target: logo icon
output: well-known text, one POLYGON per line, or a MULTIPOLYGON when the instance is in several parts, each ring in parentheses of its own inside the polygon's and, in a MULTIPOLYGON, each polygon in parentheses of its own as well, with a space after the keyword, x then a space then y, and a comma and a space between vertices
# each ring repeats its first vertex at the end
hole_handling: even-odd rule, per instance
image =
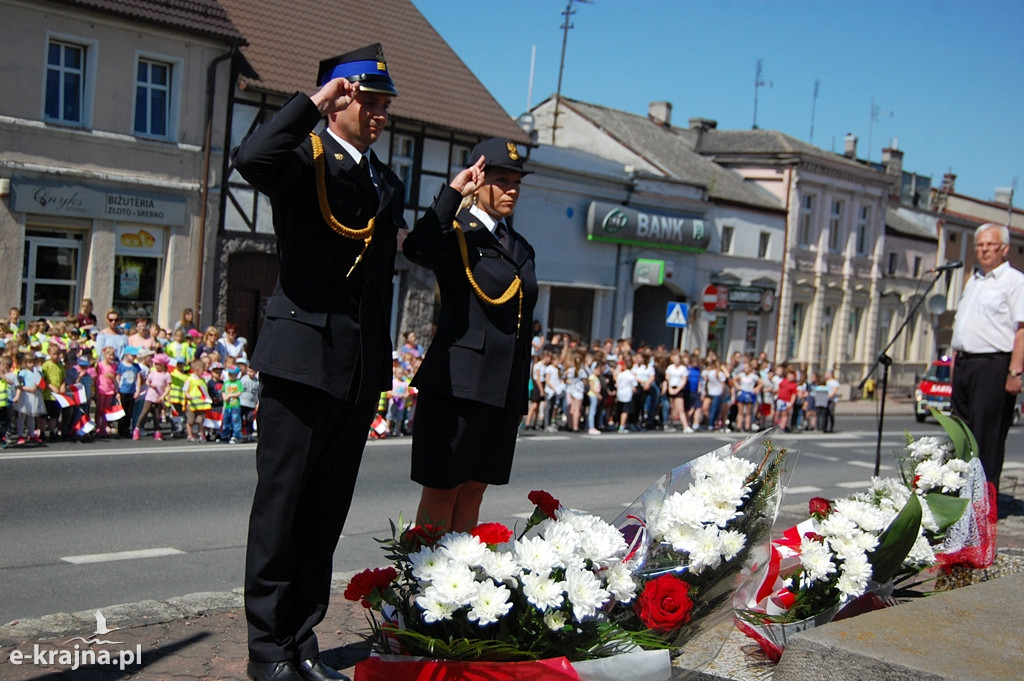
POLYGON ((121 641, 101 640, 97 637, 107 635, 120 628, 118 627, 108 627, 106 618, 99 610, 95 611, 96 623, 96 630, 92 638, 88 639, 81 637, 74 637, 65 642, 65 646, 72 641, 79 640, 87 645, 108 644, 112 645, 122 643, 121 641))
POLYGON ((623 211, 619 209, 613 209, 606 214, 602 221, 601 226, 603 231, 609 234, 614 234, 625 229, 628 225, 629 219, 627 214, 623 211))

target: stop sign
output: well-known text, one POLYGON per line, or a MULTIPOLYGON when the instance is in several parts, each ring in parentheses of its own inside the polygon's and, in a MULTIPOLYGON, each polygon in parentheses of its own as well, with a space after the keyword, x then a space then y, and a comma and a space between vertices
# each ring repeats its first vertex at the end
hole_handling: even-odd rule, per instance
POLYGON ((702 300, 704 309, 709 312, 713 312, 716 310, 718 303, 718 288, 714 285, 708 285, 704 290, 702 300))

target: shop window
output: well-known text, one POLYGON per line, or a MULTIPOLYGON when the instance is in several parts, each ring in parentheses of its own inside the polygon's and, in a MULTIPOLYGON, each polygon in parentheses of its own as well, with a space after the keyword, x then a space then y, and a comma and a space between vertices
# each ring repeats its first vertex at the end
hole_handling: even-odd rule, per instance
POLYGON ((141 227, 118 226, 114 266, 114 287, 113 306, 123 318, 132 319, 143 317, 154 319, 158 316, 158 305, 163 266, 164 240, 164 230, 150 226, 141 227))
POLYGON ((708 352, 714 351, 720 358, 726 357, 727 317, 723 315, 716 315, 713 321, 709 324, 708 335, 708 352))
POLYGON ((82 251, 82 235, 70 232, 27 230, 23 262, 21 298, 26 318, 34 319, 39 317, 64 318, 74 315, 78 308, 82 251))
POLYGON ((744 344, 744 352, 748 354, 755 354, 760 351, 758 344, 758 320, 747 320, 744 344))

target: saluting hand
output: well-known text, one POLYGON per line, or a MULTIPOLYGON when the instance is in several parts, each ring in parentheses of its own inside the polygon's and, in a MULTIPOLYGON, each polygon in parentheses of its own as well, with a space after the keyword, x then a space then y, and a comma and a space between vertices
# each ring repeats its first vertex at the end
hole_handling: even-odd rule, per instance
POLYGON ((450 183, 450 187, 457 190, 464 198, 473 194, 484 184, 484 174, 485 158, 481 156, 476 163, 457 174, 450 183))
POLYGON ((311 96, 311 100, 317 107, 321 114, 325 116, 345 109, 350 105, 359 89, 359 85, 350 81, 344 77, 338 77, 325 83, 318 92, 311 96))

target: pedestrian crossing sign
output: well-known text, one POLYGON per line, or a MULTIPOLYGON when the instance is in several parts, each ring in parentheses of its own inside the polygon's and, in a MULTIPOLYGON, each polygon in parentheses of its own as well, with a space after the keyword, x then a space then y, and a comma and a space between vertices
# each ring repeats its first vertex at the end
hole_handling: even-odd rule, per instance
POLYGON ((666 322, 666 326, 672 328, 686 328, 688 324, 688 304, 683 302, 669 302, 667 307, 666 322))

